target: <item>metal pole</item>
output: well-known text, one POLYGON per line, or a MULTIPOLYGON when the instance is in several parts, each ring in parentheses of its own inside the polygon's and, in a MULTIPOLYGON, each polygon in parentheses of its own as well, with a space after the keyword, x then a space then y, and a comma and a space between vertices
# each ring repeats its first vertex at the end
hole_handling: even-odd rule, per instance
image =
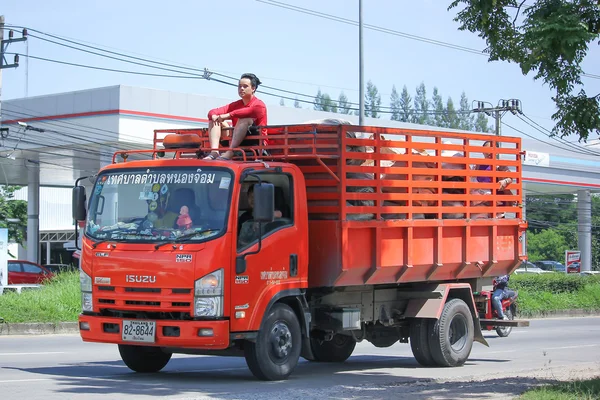
POLYGON ((28 85, 29 65, 29 44, 28 46, 29 41, 26 41, 25 46, 26 44, 26 51, 25 70, 25 97, 28 97, 28 85))
POLYGON ((5 17, 2 15, 0 15, 0 128, 1 126, 2 116, 1 112, 2 98, 2 68, 4 60, 4 47, 3 43, 4 35, 5 17))
POLYGON ((495 114, 495 134, 498 136, 502 135, 501 134, 501 111, 496 111, 495 114))
POLYGON ((581 253, 581 264, 580 271, 591 271, 591 253, 592 255, 591 246, 592 237, 591 230, 592 220, 591 195, 589 190, 579 190, 577 193, 578 228, 578 246, 581 253))
POLYGON ((365 104, 364 87, 364 73, 363 50, 363 19, 362 4, 362 0, 359 0, 359 125, 364 125, 365 104))

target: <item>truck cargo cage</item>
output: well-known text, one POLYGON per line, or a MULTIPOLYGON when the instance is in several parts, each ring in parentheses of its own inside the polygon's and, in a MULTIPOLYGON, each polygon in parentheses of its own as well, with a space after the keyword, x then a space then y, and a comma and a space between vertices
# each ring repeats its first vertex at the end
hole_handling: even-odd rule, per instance
MULTIPOLYGON (((238 150, 236 159, 242 161, 256 160, 289 162, 298 165, 306 176, 310 219, 372 220, 465 219, 473 220, 494 218, 522 219, 521 144, 520 138, 438 131, 343 125, 303 124, 295 125, 269 126, 269 145, 254 146, 238 150), (511 178, 511 182, 505 190, 499 190, 499 179, 511 178), (488 140, 493 146, 482 147, 488 140), (492 154, 491 158, 484 158, 484 153, 492 154)), ((173 149, 164 149, 162 144, 167 134, 198 135, 202 144, 200 148, 174 150, 176 158, 199 158, 209 150, 207 129, 156 130, 154 140, 154 155, 173 149)))

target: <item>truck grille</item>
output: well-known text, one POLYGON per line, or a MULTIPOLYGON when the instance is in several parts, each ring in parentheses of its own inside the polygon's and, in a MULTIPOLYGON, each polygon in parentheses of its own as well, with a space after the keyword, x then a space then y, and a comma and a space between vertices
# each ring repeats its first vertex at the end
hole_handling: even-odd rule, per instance
POLYGON ((192 302, 192 289, 184 288, 150 288, 130 287, 98 286, 94 299, 101 307, 109 305, 112 310, 133 311, 188 312, 192 302))

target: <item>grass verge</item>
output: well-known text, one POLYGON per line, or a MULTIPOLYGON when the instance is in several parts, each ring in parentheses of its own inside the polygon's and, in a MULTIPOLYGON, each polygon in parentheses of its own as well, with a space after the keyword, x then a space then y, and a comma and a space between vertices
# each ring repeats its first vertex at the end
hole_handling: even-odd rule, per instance
POLYGON ((526 392, 518 398, 521 400, 585 400, 600 399, 600 378, 588 380, 567 382, 555 385, 539 387, 526 392))
POLYGON ((58 275, 48 283, 37 289, 24 290, 20 295, 14 292, 6 292, 0 296, 0 315, 7 323, 34 322, 63 322, 76 321, 81 309, 81 304, 78 272, 65 272, 58 275))

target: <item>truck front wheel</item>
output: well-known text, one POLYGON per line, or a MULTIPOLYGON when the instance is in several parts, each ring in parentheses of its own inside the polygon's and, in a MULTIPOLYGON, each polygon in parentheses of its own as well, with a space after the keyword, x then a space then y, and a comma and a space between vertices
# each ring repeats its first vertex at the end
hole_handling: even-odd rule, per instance
POLYGON ((143 346, 123 345, 119 344, 118 346, 121 357, 125 364, 133 371, 143 373, 154 373, 163 369, 167 364, 171 358, 172 354, 163 352, 159 347, 143 346))
POLYGON ((313 338, 310 339, 311 343, 311 348, 316 361, 325 362, 344 362, 351 356, 356 346, 356 342, 353 337, 336 333, 331 341, 323 341, 313 338))
POLYGON ((468 306, 463 300, 455 298, 450 300, 445 304, 439 319, 432 325, 432 329, 430 329, 429 342, 433 359, 438 366, 445 367, 452 367, 464 365, 469 356, 472 348, 474 336, 474 324, 472 315, 468 306))
POLYGON ((259 332, 255 342, 246 342, 244 346, 245 359, 250 370, 257 378, 264 380, 284 380, 292 373, 299 360, 302 344, 302 338, 300 324, 293 310, 285 304, 278 303, 273 306, 265 320, 263 326, 259 332))

